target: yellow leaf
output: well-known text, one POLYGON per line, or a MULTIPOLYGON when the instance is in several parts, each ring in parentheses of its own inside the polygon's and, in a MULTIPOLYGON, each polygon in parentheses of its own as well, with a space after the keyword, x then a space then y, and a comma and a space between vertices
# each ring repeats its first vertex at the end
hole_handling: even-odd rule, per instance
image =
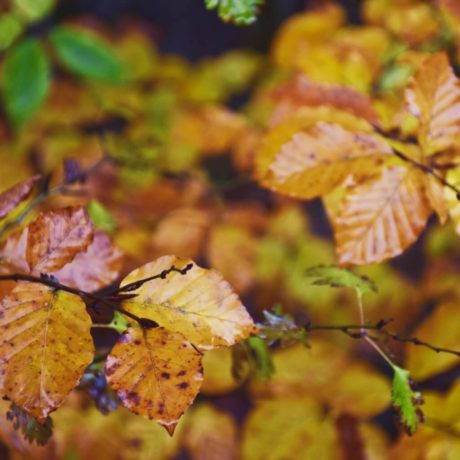
POLYGON ((93 239, 93 229, 90 218, 84 208, 65 208, 57 210, 41 213, 38 217, 29 227, 29 231, 27 253, 27 260, 32 273, 48 273, 57 271, 65 265, 73 260, 78 253, 84 252, 93 239))
POLYGON ((445 53, 438 53, 426 57, 410 83, 406 92, 406 97, 409 111, 418 118, 420 123, 418 137, 425 154, 429 155, 449 148, 458 145, 460 124, 460 87, 459 82, 452 69, 445 53))
POLYGON ((367 175, 384 161, 384 157, 392 154, 391 147, 377 136, 363 132, 350 131, 337 124, 319 122, 307 131, 294 132, 290 138, 278 143, 275 156, 262 180, 263 185, 282 193, 292 196, 307 199, 313 198, 327 193, 344 181, 349 175, 367 175))
MULTIPOLYGON (((458 195, 451 189, 446 187, 444 188, 445 198, 446 198, 450 216, 455 226, 455 230, 458 235, 460 235, 460 201, 458 195)), ((450 170, 447 174, 446 181, 458 188, 460 187, 460 167, 450 170)))
POLYGON ((173 266, 182 269, 192 263, 193 267, 184 274, 173 272, 163 279, 157 279, 147 282, 133 292, 138 296, 123 303, 126 310, 138 316, 150 319, 169 330, 182 333, 185 337, 198 347, 207 348, 231 345, 249 336, 255 327, 253 322, 242 303, 229 285, 217 271, 200 268, 188 259, 180 259, 174 256, 163 256, 155 261, 147 264, 131 272, 122 282, 121 286, 152 276, 157 275, 173 266))
POLYGON ((237 430, 235 422, 230 415, 216 409, 209 404, 202 404, 195 407, 187 420, 187 424, 184 430, 184 444, 190 455, 193 460, 207 460, 211 459, 228 460, 238 460, 237 430))
POLYGON ((427 197, 431 206, 437 214, 441 224, 444 224, 447 220, 449 216, 449 209, 447 201, 445 196, 444 185, 436 178, 430 174, 425 174, 424 177, 425 189, 427 197))
POLYGON ((258 404, 246 420, 243 432, 242 453, 242 460, 282 460, 286 459, 307 460, 317 459, 326 460, 340 460, 342 456, 338 445, 336 432, 331 418, 324 415, 324 411, 320 404, 314 400, 306 397, 296 397, 264 401, 258 404))
POLYGON ((228 393, 237 388, 241 384, 232 376, 232 366, 233 362, 232 353, 232 348, 224 347, 207 351, 203 357, 204 379, 201 390, 201 393, 208 395, 218 395, 228 393))
POLYGON ((195 398, 200 388, 203 376, 202 372, 201 355, 182 334, 170 332, 162 328, 147 329, 135 328, 129 328, 119 339, 107 358, 105 369, 107 380, 111 386, 117 393, 123 405, 131 411, 150 419, 154 419, 172 435, 181 416, 195 398))
MULTIPOLYGON (((460 351, 460 336, 458 332, 458 326, 460 319, 460 310, 457 301, 453 301, 443 304, 437 305, 433 313, 413 333, 414 336, 436 346, 448 348, 460 351)), ((409 345, 407 347, 407 367, 410 371, 414 379, 422 380, 430 377, 448 369, 459 362, 459 358, 453 355, 445 353, 436 353, 424 347, 409 345)))
POLYGON ((43 285, 21 282, 0 304, 0 335, 2 339, 0 346, 0 363, 1 381, 4 393, 13 401, 38 419, 43 420, 51 412, 61 405, 65 397, 78 383, 86 367, 91 363, 94 353, 94 348, 90 332, 91 320, 86 311, 84 302, 77 296, 61 291, 55 291, 43 285))
POLYGON ((381 176, 370 180, 356 187, 346 195, 333 219, 337 248, 341 263, 348 264, 364 264, 380 262, 398 255, 416 240, 425 227, 427 220, 431 213, 431 209, 424 193, 423 186, 423 175, 420 171, 400 166, 395 166, 384 170, 381 176))

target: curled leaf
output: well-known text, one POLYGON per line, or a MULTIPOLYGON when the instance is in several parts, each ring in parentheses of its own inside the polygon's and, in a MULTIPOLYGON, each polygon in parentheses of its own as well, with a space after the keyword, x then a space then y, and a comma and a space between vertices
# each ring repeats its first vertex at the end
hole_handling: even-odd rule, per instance
POLYGON ((27 199, 30 195, 36 183, 41 179, 41 175, 36 175, 17 184, 4 191, 0 195, 0 219, 2 219, 14 209, 23 201, 27 199))

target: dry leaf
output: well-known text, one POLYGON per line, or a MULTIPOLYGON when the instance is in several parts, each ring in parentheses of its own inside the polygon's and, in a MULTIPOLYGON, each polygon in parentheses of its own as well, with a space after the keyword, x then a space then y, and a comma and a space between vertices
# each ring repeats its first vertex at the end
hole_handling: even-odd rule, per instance
POLYGON ((89 216, 84 208, 65 208, 57 210, 41 213, 38 217, 29 227, 29 231, 27 253, 27 260, 32 273, 38 274, 56 272, 68 263, 72 261, 78 253, 85 251, 93 239, 93 228, 89 216))
MULTIPOLYGON (((150 319, 169 330, 181 333, 196 346, 204 348, 211 348, 219 346, 229 346, 249 336, 255 327, 253 322, 242 303, 229 285, 218 272, 201 268, 193 263, 193 267, 184 274, 173 272, 167 275, 165 279, 156 279, 145 283, 133 292, 138 296, 123 303, 125 309, 131 313, 141 317, 150 319)), ((121 283, 122 287, 126 285, 151 276, 157 275, 173 266, 177 268, 183 268, 194 262, 188 259, 180 259, 173 256, 164 256, 133 271, 121 283)))
POLYGON ((195 398, 200 388, 203 376, 202 372, 201 355, 182 334, 168 331, 162 328, 147 329, 135 328, 129 328, 119 339, 106 360, 105 371, 108 382, 117 393, 123 405, 131 411, 157 421, 161 425, 172 435, 180 417, 195 398))
POLYGON ((431 209, 424 193, 423 186, 423 175, 420 171, 400 166, 394 166, 383 171, 382 175, 357 186, 345 196, 339 207, 337 214, 333 219, 337 249, 342 264, 366 264, 380 262, 400 254, 415 241, 423 230, 431 213, 431 209))
POLYGON ((0 347, 0 364, 1 380, 3 391, 10 399, 40 420, 44 420, 48 414, 61 405, 64 399, 78 383, 86 367, 91 363, 94 353, 94 348, 90 332, 91 320, 86 311, 84 302, 77 296, 61 291, 55 291, 43 285, 24 282, 20 282, 14 290, 0 304, 0 333, 2 340, 0 347))
POLYGON ((62 284, 88 292, 92 292, 110 284, 118 277, 122 266, 123 258, 122 252, 113 245, 109 237, 100 231, 96 231, 92 242, 88 247, 85 252, 78 253, 73 260, 58 271, 53 274, 62 284))
POLYGON ((29 197, 35 185, 41 178, 42 176, 36 175, 19 183, 0 193, 0 219, 2 219, 21 203, 23 201, 29 197))

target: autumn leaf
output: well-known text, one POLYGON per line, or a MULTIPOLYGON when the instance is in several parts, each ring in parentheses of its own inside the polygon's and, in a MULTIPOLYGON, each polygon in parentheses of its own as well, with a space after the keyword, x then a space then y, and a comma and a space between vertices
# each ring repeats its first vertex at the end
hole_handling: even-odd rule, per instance
POLYGON ((203 377, 202 372, 201 355, 182 334, 168 331, 163 328, 144 329, 138 328, 129 328, 119 339, 107 359, 105 369, 108 382, 117 393, 123 405, 131 411, 157 421, 161 425, 172 435, 180 417, 195 398, 200 388, 203 377))
POLYGON ((411 244, 415 241, 423 230, 431 213, 431 209, 424 194, 423 185, 423 174, 417 170, 406 168, 399 165, 383 170, 381 176, 372 179, 356 187, 346 195, 333 219, 337 249, 342 264, 365 264, 379 262, 400 254, 411 244))
POLYGON ((406 91, 406 97, 409 111, 419 119, 420 124, 418 134, 418 139, 426 156, 458 145, 460 124, 460 86, 458 80, 449 64, 448 58, 445 53, 437 53, 426 57, 421 66, 412 79, 406 91))
POLYGON ((68 263, 72 261, 78 253, 84 252, 91 242, 93 238, 93 228, 87 212, 84 208, 64 208, 58 210, 41 213, 38 217, 29 227, 29 231, 27 253, 27 261, 32 273, 45 273, 56 272, 68 263))
POLYGON ((0 195, 0 219, 2 219, 20 204, 20 203, 28 198, 32 192, 35 185, 41 179, 41 175, 36 175, 17 184, 4 191, 0 195))
POLYGON ((421 394, 413 390, 408 371, 395 365, 393 365, 394 374, 392 392, 392 398, 393 404, 397 411, 401 422, 406 431, 411 435, 415 433, 419 422, 423 421, 423 414, 418 406, 421 404, 421 394))
POLYGON ((61 291, 55 291, 43 285, 21 282, 0 304, 0 333, 2 340, 0 347, 0 362, 1 386, 5 395, 40 421, 44 420, 48 414, 61 405, 67 395, 78 383, 85 369, 93 359, 94 348, 90 332, 91 321, 83 301, 77 296, 61 291))
POLYGON ((180 270, 189 264, 193 264, 192 268, 184 274, 173 272, 167 275, 164 279, 160 278, 143 283, 140 287, 132 292, 136 297, 123 302, 124 308, 131 313, 143 318, 152 320, 169 330, 181 333, 196 346, 203 348, 211 348, 219 346, 229 346, 249 336, 255 329, 254 323, 239 299, 230 286, 217 271, 200 268, 189 259, 180 259, 173 256, 163 256, 155 261, 147 264, 131 272, 121 283, 121 287, 152 276, 157 275, 174 266, 180 270))
POLYGON ((309 199, 326 194, 344 181, 350 175, 367 176, 372 172, 384 161, 384 157, 392 154, 391 147, 377 136, 370 133, 348 130, 337 124, 319 122, 306 131, 300 131, 293 134, 291 138, 286 140, 278 145, 278 150, 265 175, 261 178, 264 185, 276 191, 292 196, 305 199, 309 199))
POLYGON ((92 292, 97 290, 112 283, 118 276, 122 267, 123 257, 122 252, 113 245, 109 237, 100 231, 95 231, 93 240, 87 248, 85 252, 79 252, 72 261, 53 274, 62 284, 88 292, 92 292))

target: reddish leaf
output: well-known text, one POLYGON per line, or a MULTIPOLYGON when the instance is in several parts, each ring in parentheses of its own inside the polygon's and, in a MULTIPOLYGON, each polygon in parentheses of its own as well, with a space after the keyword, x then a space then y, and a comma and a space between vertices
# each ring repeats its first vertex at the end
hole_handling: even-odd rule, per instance
POLYGON ((28 198, 32 191, 35 184, 39 181, 41 177, 40 174, 32 177, 13 186, 0 194, 0 219, 4 218, 10 212, 23 201, 28 198))

